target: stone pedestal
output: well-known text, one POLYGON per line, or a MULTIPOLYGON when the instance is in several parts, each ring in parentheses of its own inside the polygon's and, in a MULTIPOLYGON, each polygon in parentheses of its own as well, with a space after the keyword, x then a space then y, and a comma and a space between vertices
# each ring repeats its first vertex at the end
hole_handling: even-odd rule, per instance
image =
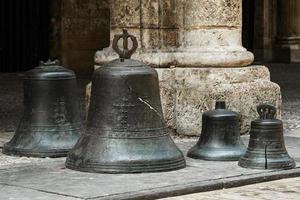
MULTIPOLYGON (((268 68, 261 66, 249 66, 254 60, 253 54, 242 47, 241 39, 242 9, 242 0, 150 0, 146 1, 132 0, 112 0, 111 5, 111 40, 113 35, 121 33, 121 28, 127 28, 130 33, 137 36, 140 46, 139 51, 131 58, 140 60, 156 68, 160 77, 161 95, 164 113, 168 126, 179 134, 188 136, 199 135, 201 131, 201 117, 203 112, 213 108, 215 100, 226 100, 229 108, 241 113, 242 132, 246 133, 249 128, 250 121, 257 117, 256 107, 259 103, 268 102, 275 104, 279 109, 281 105, 281 96, 279 86, 271 82, 268 68)), ((95 56, 95 63, 100 66, 118 57, 110 46, 102 51, 98 51, 95 56)))
POLYGON ((300 62, 300 0, 278 0, 277 11, 277 42, 276 57, 279 61, 292 62, 300 62))

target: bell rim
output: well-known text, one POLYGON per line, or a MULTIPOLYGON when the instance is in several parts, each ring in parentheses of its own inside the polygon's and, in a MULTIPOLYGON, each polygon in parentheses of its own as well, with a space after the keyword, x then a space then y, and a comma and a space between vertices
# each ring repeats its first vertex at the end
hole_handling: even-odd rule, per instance
POLYGON ((241 144, 240 144, 232 148, 200 148, 196 145, 189 150, 187 154, 187 157, 195 159, 205 160, 212 161, 237 161, 241 158, 240 157, 244 155, 246 151, 246 149, 245 145, 241 144), (219 156, 218 155, 214 156, 207 156, 203 153, 199 153, 199 150, 208 151, 215 153, 219 152, 226 152, 227 154, 227 155, 224 153, 223 155, 219 156), (198 153, 197 151, 198 149, 198 153))
POLYGON ((247 160, 246 160, 242 157, 241 157, 238 163, 238 167, 239 166, 243 168, 250 169, 265 170, 269 170, 280 169, 285 170, 292 169, 296 168, 296 163, 294 159, 293 158, 289 158, 289 162, 282 166, 278 166, 279 164, 276 165, 276 163, 269 163, 267 169, 265 167, 265 163, 260 163, 254 162, 251 164, 247 164, 247 160))
POLYGON ((51 158, 66 157, 69 152, 71 149, 72 148, 64 149, 53 149, 45 151, 34 151, 31 149, 26 149, 16 148, 11 146, 7 144, 6 143, 3 147, 2 152, 3 154, 11 156, 28 157, 44 158, 48 157, 51 158))
POLYGON ((77 171, 92 173, 114 174, 121 174, 142 173, 164 172, 171 171, 173 171, 182 169, 186 167, 186 162, 183 156, 182 158, 175 160, 176 161, 162 163, 152 164, 150 162, 146 164, 137 164, 131 163, 120 165, 106 165, 102 163, 91 163, 86 165, 82 167, 79 167, 75 165, 75 161, 69 158, 68 157, 65 163, 66 168, 77 171))

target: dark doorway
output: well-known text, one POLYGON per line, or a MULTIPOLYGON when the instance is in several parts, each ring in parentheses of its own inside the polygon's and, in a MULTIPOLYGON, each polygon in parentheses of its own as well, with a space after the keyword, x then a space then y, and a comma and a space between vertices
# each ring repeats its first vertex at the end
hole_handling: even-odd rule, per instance
POLYGON ((49 0, 1 0, 0 3, 0 72, 16 72, 25 71, 34 67, 37 65, 39 60, 44 60, 48 58, 49 50, 50 17, 49 14, 49 0))
POLYGON ((254 47, 253 46, 254 35, 254 31, 255 7, 255 1, 253 0, 243 0, 243 11, 242 38, 243 46, 248 50, 253 52, 254 47))

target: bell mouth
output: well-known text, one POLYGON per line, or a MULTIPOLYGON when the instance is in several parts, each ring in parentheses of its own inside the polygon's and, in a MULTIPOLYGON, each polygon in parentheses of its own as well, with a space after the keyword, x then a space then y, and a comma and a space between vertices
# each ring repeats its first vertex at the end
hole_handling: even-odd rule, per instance
POLYGON ((187 156, 194 159, 198 159, 212 161, 237 161, 241 158, 240 157, 244 155, 246 151, 246 148, 243 143, 241 143, 234 146, 222 147, 218 148, 210 147, 203 147, 196 145, 188 151, 188 152, 187 156))
POLYGON ((43 150, 27 149, 21 148, 17 148, 13 146, 9 146, 11 145, 7 143, 8 144, 5 144, 3 149, 2 152, 3 154, 11 156, 27 157, 44 158, 53 158, 66 157, 71 148, 65 149, 57 149, 43 150))
POLYGON ((226 102, 224 101, 216 101, 215 108, 216 109, 226 109, 226 102))

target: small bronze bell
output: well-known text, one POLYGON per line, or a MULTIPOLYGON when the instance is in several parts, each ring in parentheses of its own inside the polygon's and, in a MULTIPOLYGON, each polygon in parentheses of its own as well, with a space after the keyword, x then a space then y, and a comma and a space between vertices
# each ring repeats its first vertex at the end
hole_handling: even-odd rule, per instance
POLYGON ((200 138, 198 142, 194 147, 190 149, 187 155, 192 158, 199 159, 219 161, 234 161, 239 159, 245 152, 246 148, 242 142, 240 136, 239 117, 238 113, 226 109, 225 102, 218 101, 216 103, 215 110, 209 111, 204 113, 202 117, 202 130, 200 138))
POLYGON ((81 119, 78 108, 76 85, 76 77, 73 71, 64 68, 58 65, 58 61, 51 62, 49 61, 45 63, 41 62, 39 66, 25 73, 24 82, 24 113, 18 127, 12 140, 4 145, 3 154, 34 157, 59 157, 66 156, 68 152, 75 144, 79 138, 82 126, 81 119))
POLYGON ((262 104, 257 107, 257 110, 261 118, 251 122, 250 138, 248 148, 246 153, 239 161, 238 165, 245 168, 264 169, 290 169, 295 167, 295 163, 293 159, 289 156, 286 150, 284 142, 283 129, 283 125, 281 120, 275 119, 276 113, 276 107, 266 104, 262 104))
POLYGON ((121 58, 116 60, 96 70, 93 75, 91 99, 87 121, 87 126, 86 131, 75 146, 69 153, 66 163, 66 167, 74 170, 90 172, 105 173, 130 173, 151 172, 166 171, 178 169, 185 167, 185 160, 183 154, 177 147, 167 132, 162 112, 157 71, 139 61, 130 59, 132 53, 136 50, 138 46, 136 38, 123 29, 123 35, 116 35, 113 41, 113 47, 121 58), (118 48, 117 44, 120 39, 123 39, 124 50, 123 51, 118 48), (128 49, 128 39, 131 39, 133 43, 132 49, 128 49))

